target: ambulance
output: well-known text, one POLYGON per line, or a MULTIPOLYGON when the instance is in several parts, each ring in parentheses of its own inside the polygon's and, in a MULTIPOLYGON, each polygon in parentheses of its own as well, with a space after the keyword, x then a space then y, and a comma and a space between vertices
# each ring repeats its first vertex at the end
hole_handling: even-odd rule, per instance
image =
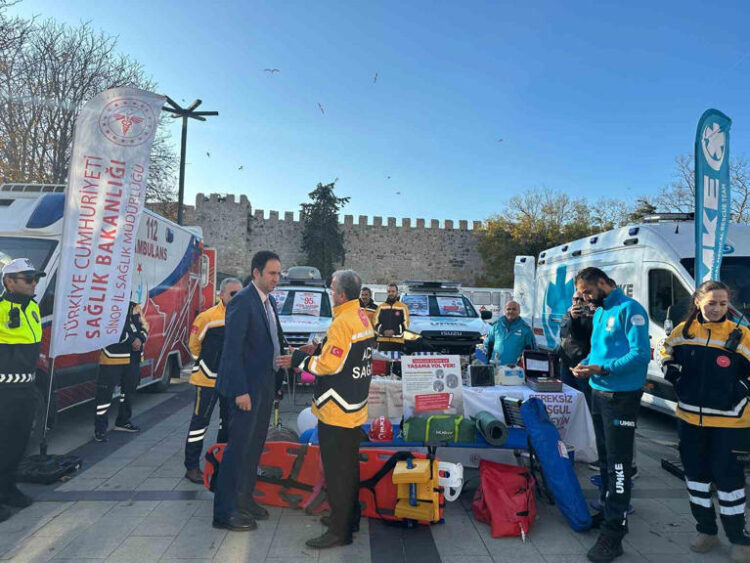
MULTIPOLYGON (((152 386, 155 390, 166 390, 171 378, 178 378, 182 367, 191 360, 188 345, 189 330, 196 315, 214 304, 216 280, 216 250, 204 248, 200 229, 181 226, 149 210, 144 210, 137 235, 135 250, 135 268, 131 284, 132 296, 140 305, 149 326, 149 336, 145 346, 138 387, 152 386)), ((41 353, 36 377, 46 396, 51 364, 49 349, 57 268, 60 262, 60 246, 65 195, 63 185, 22 184, 2 184, 0 188, 0 265, 21 257, 29 258, 36 268, 45 272, 47 276, 40 279, 36 289, 36 299, 39 304, 43 328, 41 353)), ((99 350, 85 354, 63 355, 55 359, 50 413, 56 413, 91 400, 95 396, 99 350)))
MULTIPOLYGON (((606 272, 626 294, 640 302, 648 311, 652 361, 649 366, 647 386, 642 400, 644 405, 672 414, 676 406, 676 397, 672 386, 663 378, 658 357, 658 352, 669 331, 686 317, 694 286, 694 214, 684 214, 661 214, 645 218, 644 222, 593 235, 548 249, 540 253, 537 260, 532 256, 516 256, 514 268, 514 298, 521 304, 521 316, 532 326, 540 349, 554 349, 559 342, 559 328, 563 316, 571 304, 576 273, 586 267, 595 266, 606 272)), ((747 318, 750 311, 750 226, 732 223, 729 228, 719 277, 733 289, 733 307, 747 318)))

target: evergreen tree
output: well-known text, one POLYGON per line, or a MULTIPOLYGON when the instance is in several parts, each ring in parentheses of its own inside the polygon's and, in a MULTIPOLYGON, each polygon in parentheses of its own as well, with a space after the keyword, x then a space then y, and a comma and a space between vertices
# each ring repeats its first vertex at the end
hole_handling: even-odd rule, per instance
POLYGON ((341 231, 338 219, 339 210, 349 201, 349 197, 339 198, 334 195, 335 179, 334 182, 324 185, 319 183, 314 191, 309 194, 311 202, 301 204, 301 220, 303 224, 303 230, 302 249, 307 257, 307 264, 318 268, 324 278, 329 276, 335 269, 335 264, 343 264, 345 258, 344 235, 341 231))

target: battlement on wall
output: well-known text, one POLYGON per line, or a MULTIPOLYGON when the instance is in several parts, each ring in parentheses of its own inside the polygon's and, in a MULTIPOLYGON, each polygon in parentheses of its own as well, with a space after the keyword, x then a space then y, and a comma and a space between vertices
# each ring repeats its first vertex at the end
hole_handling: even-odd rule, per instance
MULTIPOLYGON (((358 215, 356 223, 353 215, 344 215, 339 219, 342 225, 354 227, 381 227, 423 230, 472 230, 476 231, 483 230, 483 222, 462 220, 456 221, 449 219, 442 220, 418 218, 414 220, 407 218, 398 219, 394 217, 388 217, 376 216, 370 217, 363 215, 358 215)), ((213 193, 208 196, 199 193, 196 199, 196 210, 219 205, 224 206, 237 206, 239 210, 247 210, 256 221, 263 221, 285 223, 300 223, 298 212, 283 212, 283 219, 281 212, 274 210, 252 209, 249 200, 245 195, 240 195, 239 203, 233 194, 221 194, 213 193)))

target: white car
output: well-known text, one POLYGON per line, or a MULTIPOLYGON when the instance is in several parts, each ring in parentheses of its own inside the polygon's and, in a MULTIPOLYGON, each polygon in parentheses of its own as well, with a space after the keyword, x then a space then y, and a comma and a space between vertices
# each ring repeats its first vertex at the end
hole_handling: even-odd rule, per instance
POLYGON ((473 354, 477 345, 481 343, 488 332, 489 327, 483 320, 492 314, 488 311, 478 313, 471 302, 460 290, 460 284, 449 282, 410 282, 405 282, 406 289, 400 300, 409 308, 410 325, 405 338, 405 353, 416 352, 433 352, 469 356, 473 354))
POLYGON ((325 336, 333 318, 331 301, 328 293, 317 269, 309 267, 296 267, 290 269, 282 279, 281 283, 272 293, 276 302, 282 330, 289 344, 295 347, 304 345, 315 339, 320 342, 325 336))

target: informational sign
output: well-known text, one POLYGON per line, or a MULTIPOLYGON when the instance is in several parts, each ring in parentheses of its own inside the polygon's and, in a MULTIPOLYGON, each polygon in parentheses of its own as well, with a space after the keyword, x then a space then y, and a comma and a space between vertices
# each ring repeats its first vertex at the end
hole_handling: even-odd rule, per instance
POLYGON ((407 295, 402 298, 402 302, 407 305, 410 317, 429 316, 429 296, 425 295, 407 295))
POLYGON ((295 291, 292 314, 297 315, 297 314, 301 315, 320 316, 322 293, 318 292, 307 292, 295 291))
POLYGON ((467 315, 465 305, 462 297, 442 296, 436 297, 440 316, 453 316, 466 317, 467 315))
POLYGON ((57 278, 51 335, 50 355, 85 353, 103 348, 119 340, 128 313, 133 272, 136 268, 136 238, 144 205, 151 149, 161 110, 165 98, 150 92, 129 88, 114 88, 98 94, 81 108, 76 121, 64 208, 60 263, 57 278))
POLYGON ((276 303, 276 307, 277 311, 281 312, 282 311, 287 298, 289 292, 285 290, 276 290, 271 293, 276 303))
POLYGON ((402 356, 402 376, 404 416, 440 414, 463 414, 463 395, 460 356, 450 356, 402 356))

